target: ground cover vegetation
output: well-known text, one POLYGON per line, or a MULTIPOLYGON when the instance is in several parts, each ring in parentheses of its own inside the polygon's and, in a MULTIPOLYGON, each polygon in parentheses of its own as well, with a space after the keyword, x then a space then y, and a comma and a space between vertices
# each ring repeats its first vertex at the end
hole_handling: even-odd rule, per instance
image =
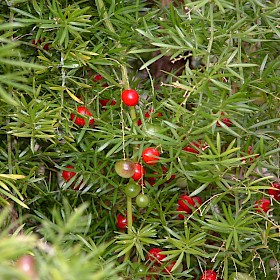
POLYGON ((1 205, 0 222, 0 279, 159 279, 242 280, 280 279, 279 224, 280 204, 279 153, 280 116, 279 105, 279 68, 280 6, 278 0, 152 1, 135 0, 96 1, 48 0, 1 0, 0 5, 0 198, 1 205))

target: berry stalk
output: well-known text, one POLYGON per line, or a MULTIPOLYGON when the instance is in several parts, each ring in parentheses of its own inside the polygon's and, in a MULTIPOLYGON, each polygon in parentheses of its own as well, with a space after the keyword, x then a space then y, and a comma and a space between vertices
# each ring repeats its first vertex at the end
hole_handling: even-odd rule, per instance
MULTIPOLYGON (((115 33, 115 30, 111 22, 105 7, 103 0, 97 0, 96 2, 100 13, 103 17, 105 26, 112 32, 115 33)), ((133 217, 132 214, 132 200, 131 198, 127 196, 127 232, 131 234, 132 228, 133 217)), ((127 69, 125 65, 121 64, 121 71, 122 79, 124 86, 125 89, 130 89, 127 69)), ((134 107, 130 109, 130 113, 132 120, 136 120, 136 113, 134 107)), ((129 259, 130 255, 130 251, 128 251, 125 256, 125 261, 129 259)), ((119 42, 118 47, 121 47, 121 44, 119 42)))

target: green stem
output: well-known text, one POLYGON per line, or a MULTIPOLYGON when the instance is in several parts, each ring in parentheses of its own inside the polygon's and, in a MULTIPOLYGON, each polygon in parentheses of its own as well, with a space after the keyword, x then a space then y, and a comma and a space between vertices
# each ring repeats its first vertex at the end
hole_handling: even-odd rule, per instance
POLYGON ((124 85, 125 90, 126 89, 130 89, 129 81, 128 76, 127 67, 123 65, 121 65, 122 80, 124 85))
POLYGON ((132 214, 132 200, 131 198, 127 196, 127 219, 128 229, 128 233, 131 233, 132 231, 132 225, 133 221, 132 214))
POLYGON ((105 27, 111 31, 111 32, 115 33, 115 30, 110 20, 107 12, 105 8, 105 6, 103 0, 97 0, 97 5, 99 8, 101 14, 102 12, 105 27))
POLYGON ((136 114, 135 107, 131 107, 130 111, 130 115, 132 120, 136 120, 136 114))
MULTIPOLYGON (((110 31, 113 33, 116 33, 114 27, 111 22, 105 7, 103 0, 97 0, 97 5, 99 8, 101 14, 102 14, 104 22, 105 27, 110 31)), ((129 83, 127 68, 125 65, 121 65, 121 69, 122 79, 124 86, 125 89, 129 89, 130 88, 129 83)), ((117 48, 121 48, 122 47, 120 43, 117 43, 117 48)))
POLYGON ((12 156, 12 136, 9 134, 7 134, 7 142, 8 158, 8 166, 9 174, 12 174, 13 172, 12 156))
MULTIPOLYGON (((241 64, 242 62, 242 41, 241 37, 238 37, 238 63, 241 64)), ((235 3, 236 3, 237 19, 238 23, 241 19, 240 12, 240 9, 239 0, 236 0, 235 3)), ((244 67, 240 66, 239 67, 240 76, 242 77, 241 83, 243 84, 244 82, 244 77, 243 68, 244 67)))
POLYGON ((213 42, 214 38, 214 27, 213 10, 213 3, 211 3, 210 6, 209 15, 210 13, 210 25, 211 23, 210 30, 210 37, 207 49, 207 62, 206 69, 209 70, 210 62, 210 56, 213 42))
MULTIPOLYGON (((127 196, 127 230, 128 234, 132 233, 133 216, 132 215, 132 200, 131 198, 127 196)), ((124 259, 124 263, 126 263, 130 258, 130 250, 127 252, 126 253, 124 259)))
MULTIPOLYGON (((103 0, 96 0, 97 6, 99 7, 100 13, 103 17, 105 27, 110 31, 113 33, 116 33, 114 27, 111 22, 110 20, 104 4, 103 0)), ((132 232, 132 225, 133 221, 132 210, 132 200, 131 198, 127 196, 127 230, 128 234, 132 232)), ((125 89, 129 89, 130 88, 129 83, 127 67, 125 65, 121 64, 121 69, 122 81, 125 89)), ((136 114, 134 106, 130 111, 131 118, 134 120, 136 119, 136 114)), ((128 251, 125 255, 124 262, 126 262, 130 257, 130 251, 128 251)), ((122 47, 120 43, 117 43, 117 47, 120 48, 122 47)), ((123 134, 123 138, 124 140, 124 136, 123 134)), ((124 156, 125 158, 125 153, 124 156)))
MULTIPOLYGON (((9 134, 7 134, 7 142, 8 160, 8 169, 10 174, 14 173, 13 172, 12 152, 12 136, 9 134)), ((9 19, 10 23, 13 23, 14 21, 14 14, 12 9, 10 9, 10 15, 9 19)), ((8 90, 9 94, 12 93, 13 89, 12 85, 9 84, 8 86, 8 90)), ((10 75, 11 71, 11 65, 8 64, 7 67, 7 71, 10 75)), ((13 33, 13 29, 11 26, 10 31, 12 35, 13 33)), ((13 41, 13 34, 11 37, 11 41, 13 41)), ((10 123, 10 119, 8 118, 7 122, 10 123)))

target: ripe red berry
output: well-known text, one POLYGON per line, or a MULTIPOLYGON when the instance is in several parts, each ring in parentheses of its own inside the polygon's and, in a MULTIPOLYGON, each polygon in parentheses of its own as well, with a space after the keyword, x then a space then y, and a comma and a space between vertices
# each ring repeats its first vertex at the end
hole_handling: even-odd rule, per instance
MULTIPOLYGON (((32 40, 32 44, 34 45, 38 45, 37 46, 42 44, 43 40, 42 38, 39 38, 37 42, 36 41, 35 39, 32 40)), ((47 43, 43 44, 42 46, 44 50, 48 50, 49 48, 49 44, 47 43)))
MULTIPOLYGON (((87 108, 83 106, 79 106, 77 109, 77 111, 80 115, 84 115, 85 117, 89 117, 89 123, 90 125, 94 123, 94 121, 95 121, 90 112, 87 108)), ((86 119, 83 117, 78 117, 76 114, 72 113, 70 117, 76 124, 80 126, 84 126, 86 123, 86 119)))
POLYGON ((114 100, 104 99, 103 99, 99 100, 99 101, 103 108, 104 107, 108 105, 115 105, 116 103, 116 101, 114 100))
MULTIPOLYGON (((249 146, 247 152, 248 155, 250 155, 254 153, 253 150, 253 146, 249 146)), ((252 161, 256 158, 260 157, 258 156, 260 155, 256 155, 253 159, 252 157, 246 160, 246 159, 243 160, 243 162, 246 162, 247 160, 252 161)))
POLYGON ((74 183, 71 187, 72 189, 77 191, 80 190, 81 187, 83 183, 83 181, 80 183, 79 183, 76 187, 74 183))
POLYGON ((199 208, 199 206, 203 204, 203 202, 201 198, 197 196, 193 197, 192 198, 195 204, 194 205, 195 208, 199 208))
MULTIPOLYGON (((149 184, 152 186, 155 185, 155 184, 157 180, 157 178, 155 177, 151 177, 151 176, 150 174, 148 178, 148 175, 146 180, 150 183, 149 184)), ((156 172, 152 172, 152 174, 159 174, 156 172)))
POLYGON ((163 273, 168 274, 172 273, 171 272, 171 271, 176 263, 176 261, 174 261, 169 263, 164 267, 163 272, 163 273))
MULTIPOLYGON (((147 112, 144 114, 145 119, 146 118, 150 118, 151 117, 151 113, 155 112, 154 111, 153 107, 152 109, 151 109, 147 112)), ((139 120, 138 118, 137 123, 139 127, 142 123, 142 120, 140 119, 139 120)), ((163 114, 159 112, 158 113, 156 116, 156 117, 160 117, 164 115, 163 114)))
POLYGON ((248 149, 248 155, 252 154, 253 146, 249 146, 248 149))
POLYGON ((167 256, 165 255, 160 253, 164 251, 159 248, 153 248, 148 251, 148 260, 155 262, 157 264, 161 264, 163 259, 167 256))
POLYGON ((158 148, 153 147, 149 147, 149 148, 144 149, 142 153, 142 158, 145 163, 149 165, 153 165, 157 163, 159 159, 160 153, 157 149, 158 148))
MULTIPOLYGON (((175 179, 177 177, 175 176, 177 175, 173 174, 171 175, 169 180, 167 180, 167 184, 168 183, 175 179)), ((167 167, 163 165, 162 164, 162 168, 163 174, 166 174, 168 171, 167 167)))
POLYGON ((200 150, 204 151, 205 150, 210 146, 206 143, 202 144, 201 140, 197 140, 199 141, 194 141, 192 142, 187 146, 182 149, 190 153, 196 154, 200 154, 200 150))
POLYGON ((40 44, 41 43, 41 39, 39 38, 37 42, 34 38, 32 41, 32 44, 35 45, 38 43, 40 44))
POLYGON ((199 151, 196 149, 190 146, 187 146, 183 148, 184 151, 195 154, 199 154, 199 151))
POLYGON ((190 207, 195 207, 195 201, 190 197, 186 195, 183 195, 179 197, 178 202, 179 206, 181 206, 181 207, 186 213, 191 214, 192 212, 192 208, 190 207))
MULTIPOLYGON (((218 127, 219 127, 223 126, 220 124, 222 123, 229 127, 232 125, 232 121, 228 118, 222 118, 222 119, 217 121, 216 123, 218 127)), ((221 116, 225 115, 225 113, 223 112, 221 112, 221 116)))
POLYGON ((150 113, 148 112, 147 111, 144 115, 145 118, 150 118, 150 113))
POLYGON ((257 212, 261 213, 262 211, 264 212, 268 212, 270 208, 270 200, 265 198, 263 198, 255 202, 254 207, 255 208, 257 212))
MULTIPOLYGON (((117 227, 120 229, 126 229, 127 227, 127 217, 123 216, 122 214, 118 214, 117 217, 117 227)), ((132 221, 134 221, 134 216, 132 216, 132 221)))
MULTIPOLYGON (((222 118, 221 121, 217 121, 217 126, 220 127, 221 127, 221 122, 227 126, 230 127, 232 124, 231 120, 228 118, 222 118)), ((224 115, 223 111, 221 114, 222 115, 224 115)))
POLYGON ((130 106, 134 106, 138 104, 139 99, 139 95, 137 91, 132 89, 127 89, 129 90, 124 90, 122 93, 122 101, 123 101, 125 105, 130 106))
POLYGON ((137 124, 139 127, 142 123, 142 120, 140 119, 137 120, 137 124))
MULTIPOLYGON (((231 120, 228 118, 222 118, 222 120, 221 120, 226 126, 230 127, 232 124, 231 120)), ((220 122, 218 122, 218 126, 221 126, 220 122)))
MULTIPOLYGON (((176 210, 176 211, 185 212, 185 210, 179 205, 176 210)), ((185 217, 185 215, 183 214, 178 214, 178 216, 180 219, 184 219, 185 217)))
MULTIPOLYGON (((72 177, 74 177, 76 174, 76 172, 68 170, 64 170, 62 173, 62 176, 67 183, 72 177)), ((74 169, 74 167, 70 165, 67 165, 66 168, 69 169, 74 169)))
POLYGON ((280 183, 276 182, 275 182, 270 185, 274 188, 276 189, 269 189, 268 191, 269 195, 273 196, 275 200, 276 199, 278 202, 280 199, 280 183))
POLYGON ((205 270, 200 278, 200 280, 217 280, 217 273, 215 271, 211 270, 206 270, 206 272, 205 270))
POLYGON ((145 174, 145 170, 143 166, 141 164, 137 163, 135 163, 135 171, 132 177, 133 180, 137 181, 141 179, 145 174))
MULTIPOLYGON (((154 109, 152 108, 148 110, 149 111, 145 113, 144 116, 146 118, 150 118, 152 113, 154 112, 154 109)), ((157 117, 159 117, 163 116, 163 114, 159 112, 158 111, 157 117)))
POLYGON ((96 82, 97 82, 103 79, 103 76, 99 74, 95 74, 93 78, 93 81, 96 82))

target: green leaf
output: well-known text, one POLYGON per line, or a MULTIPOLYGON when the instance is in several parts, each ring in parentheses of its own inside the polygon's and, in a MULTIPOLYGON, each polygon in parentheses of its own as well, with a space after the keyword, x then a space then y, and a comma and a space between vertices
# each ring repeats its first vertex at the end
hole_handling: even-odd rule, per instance
POLYGON ((259 122, 249 127, 249 129, 253 129, 263 126, 276 122, 279 122, 280 120, 280 118, 273 118, 275 119, 271 119, 259 122))
POLYGON ((146 68, 153 63, 158 60, 165 55, 162 53, 160 53, 160 54, 154 57, 142 65, 139 70, 142 70, 146 68))
POLYGON ((13 106, 20 106, 18 102, 13 98, 12 99, 11 95, 6 92, 0 84, 0 99, 1 97, 4 102, 13 106))
POLYGON ((18 204, 24 208, 29 209, 29 208, 26 204, 10 193, 2 189, 0 189, 0 193, 4 194, 6 196, 18 204))

